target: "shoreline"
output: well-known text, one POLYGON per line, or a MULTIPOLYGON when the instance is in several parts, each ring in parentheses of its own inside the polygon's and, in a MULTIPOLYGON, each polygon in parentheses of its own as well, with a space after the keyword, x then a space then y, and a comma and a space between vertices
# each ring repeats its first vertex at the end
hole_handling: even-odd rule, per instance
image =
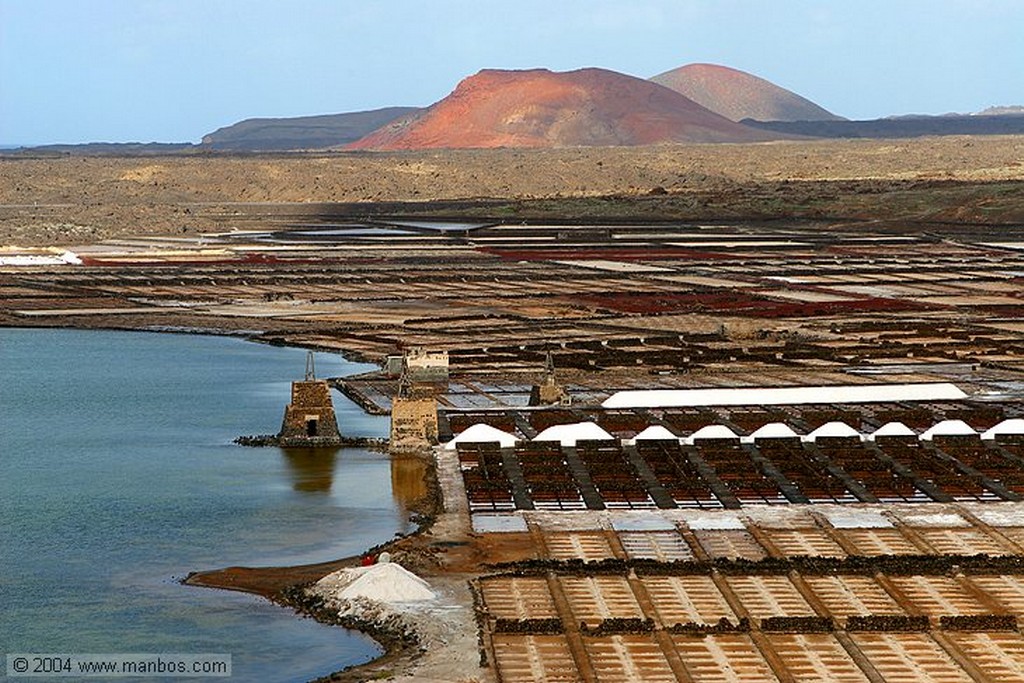
MULTIPOLYGON (((372 678, 374 673, 412 662, 421 653, 408 635, 389 629, 385 624, 353 617, 340 617, 303 599, 303 589, 325 576, 340 569, 359 565, 361 554, 318 563, 261 567, 231 566, 190 572, 178 582, 185 586, 247 593, 261 597, 278 606, 292 609, 298 617, 307 617, 325 625, 345 628, 368 636, 384 650, 382 654, 362 664, 358 664, 312 679, 310 683, 354 683, 372 678)), ((434 463, 428 454, 408 455, 428 461, 423 475, 427 491, 424 497, 408 506, 409 520, 417 524, 417 529, 399 538, 392 538, 364 550, 362 554, 401 550, 405 544, 414 548, 422 534, 431 528, 442 504, 434 463)), ((314 347, 261 339, 262 330, 243 331, 206 327, 200 330, 182 329, 159 329, 123 325, 112 327, 66 324, 56 325, 7 325, 0 322, 0 328, 16 330, 56 329, 212 336, 241 339, 249 342, 302 349, 314 347)), ((353 360, 351 354, 320 348, 324 352, 338 353, 351 362, 367 362, 353 360)), ((235 443, 240 449, 254 446, 235 443)), ((387 447, 374 443, 384 453, 387 447)))
MULTIPOLYGON (((256 595, 282 607, 291 608, 298 616, 311 618, 324 625, 337 626, 364 634, 374 640, 383 650, 382 654, 362 664, 356 664, 314 679, 310 683, 355 683, 373 678, 383 672, 410 665, 422 654, 419 644, 419 634, 412 629, 404 628, 392 619, 372 619, 349 615, 340 616, 306 593, 305 589, 323 577, 340 569, 358 566, 363 555, 387 551, 397 557, 421 554, 422 537, 433 527, 443 503, 435 466, 431 457, 424 472, 425 496, 409 505, 410 520, 417 523, 417 529, 410 533, 368 548, 361 554, 313 564, 258 567, 234 566, 189 572, 179 583, 186 586, 240 592, 256 595)), ((424 454, 407 457, 425 458, 424 454)))

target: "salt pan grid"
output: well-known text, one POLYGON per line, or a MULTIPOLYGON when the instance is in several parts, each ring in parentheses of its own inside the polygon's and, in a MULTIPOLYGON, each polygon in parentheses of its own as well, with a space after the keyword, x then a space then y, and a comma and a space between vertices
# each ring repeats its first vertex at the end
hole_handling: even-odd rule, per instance
POLYGON ((1013 554, 996 539, 980 529, 974 528, 917 528, 916 533, 939 554, 973 555, 977 554, 1004 555, 1013 554))
POLYGON ((787 576, 728 576, 727 582, 742 606, 752 618, 761 620, 772 617, 790 616, 815 616, 816 614, 787 576))
POLYGON ((898 528, 866 528, 864 529, 844 529, 836 532, 857 550, 856 554, 867 556, 894 555, 917 555, 925 553, 902 533, 898 528))
POLYGON ((969 582, 995 601, 1004 609, 1013 614, 1024 616, 1024 577, 1008 575, 986 576, 986 575, 968 577, 969 582))
POLYGON ((998 529, 1001 533, 1018 547, 1024 549, 1024 527, 1005 527, 998 529))
POLYGON ((520 620, 525 619, 556 618, 558 614, 551 596, 547 580, 539 577, 492 577, 481 581, 481 587, 485 604, 489 613, 496 618, 520 620))
POLYGON ((835 541, 823 530, 819 528, 801 528, 797 529, 772 529, 764 531, 771 543, 780 551, 783 556, 816 556, 840 558, 845 557, 846 553, 839 544, 835 541))
POLYGON ((950 632, 945 636, 980 669, 985 677, 985 681, 995 683, 1017 683, 1024 680, 1024 638, 1020 633, 1007 631, 986 633, 950 632))
POLYGON ((524 635, 494 634, 492 638, 494 655, 502 683, 532 683, 536 681, 543 681, 547 683, 578 683, 580 676, 565 635, 524 635))
POLYGON ((570 532, 549 534, 545 538, 549 558, 560 560, 580 559, 586 561, 597 561, 614 558, 616 556, 607 537, 604 532, 594 531, 596 532, 570 532))
POLYGON ((722 634, 705 636, 673 635, 672 640, 687 672, 695 683, 767 683, 778 680, 760 651, 746 634, 722 634))
POLYGON ((651 559, 663 562, 690 560, 694 558, 693 552, 680 535, 675 531, 659 532, 618 532, 619 540, 629 559, 651 559))
POLYGON ((738 619, 712 578, 708 576, 694 575, 692 576, 644 576, 640 579, 652 601, 663 626, 670 627, 676 624, 716 624, 723 618, 735 624, 738 619))
POLYGON ((744 530, 702 530, 693 532, 702 548, 711 558, 737 558, 755 561, 766 557, 765 551, 749 532, 744 530))
POLYGON ((932 617, 939 617, 949 615, 971 615, 989 614, 993 611, 979 600, 965 585, 954 578, 942 576, 892 576, 888 579, 908 600, 912 608, 916 608, 920 613, 932 617))
POLYGON ((969 683, 973 680, 955 662, 927 633, 852 633, 851 637, 860 650, 868 657, 887 683, 969 683))
POLYGON ((818 683, 825 680, 831 683, 863 683, 870 681, 833 634, 768 634, 766 637, 787 671, 797 683, 818 683))
POLYGON ((838 576, 823 575, 825 576, 804 576, 803 579, 817 597, 825 606, 830 614, 839 619, 855 615, 900 615, 905 614, 897 602, 873 577, 856 575, 838 576))
POLYGON ((678 679, 668 662, 659 644, 649 635, 618 635, 605 638, 584 638, 585 647, 598 681, 602 683, 634 683, 638 681, 653 683, 675 683, 678 679))
POLYGON ((577 622, 584 622, 591 627, 597 627, 604 619, 621 618, 643 618, 643 613, 626 578, 619 576, 591 576, 589 577, 560 577, 559 582, 577 622))

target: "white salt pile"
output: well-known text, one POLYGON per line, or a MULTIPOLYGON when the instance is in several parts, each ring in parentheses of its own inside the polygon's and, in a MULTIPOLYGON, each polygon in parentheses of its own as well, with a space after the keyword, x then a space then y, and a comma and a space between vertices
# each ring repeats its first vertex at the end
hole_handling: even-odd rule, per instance
POLYGON ((861 434, 855 429, 846 423, 839 421, 834 421, 825 423, 802 438, 803 441, 814 442, 819 438, 825 438, 854 437, 861 438, 861 434))
POLYGON ((981 438, 985 440, 993 440, 1000 435, 1024 435, 1024 419, 1018 418, 1013 418, 1002 421, 983 433, 981 438))
POLYGON ((727 439, 736 440, 740 437, 725 425, 708 425, 699 429, 684 440, 685 443, 693 444, 694 442, 702 440, 727 439))
POLYGON ((0 265, 7 266, 31 266, 54 265, 80 265, 84 262, 74 253, 69 251, 65 251, 58 254, 54 253, 46 254, 26 254, 0 255, 0 265))
POLYGON ((387 562, 364 567, 356 567, 339 570, 321 579, 316 585, 317 592, 339 600, 352 600, 358 598, 364 598, 379 602, 390 603, 429 600, 435 597, 427 582, 394 562, 387 562))
POLYGON ((978 435, 975 430, 962 420, 945 420, 933 426, 920 435, 920 440, 932 440, 934 436, 969 436, 978 435))
POLYGON ((535 437, 533 441, 558 441, 564 446, 574 447, 578 440, 611 440, 615 438, 595 423, 587 421, 578 423, 557 425, 545 429, 535 437))
POLYGON ((872 441, 877 437, 904 436, 916 436, 915 432, 902 422, 891 421, 886 423, 866 438, 872 441))
POLYGON ((471 426, 447 443, 445 447, 448 449, 455 449, 459 443, 497 443, 502 447, 511 447, 516 444, 517 438, 513 435, 483 423, 478 423, 471 426))
POLYGON ((799 435, 795 432, 786 424, 779 422, 774 422, 762 426, 747 437, 743 437, 742 441, 749 443, 754 442, 760 439, 789 438, 797 438, 799 435))
POLYGON ((665 440, 676 441, 679 439, 672 432, 663 426, 659 425, 651 425, 640 432, 631 440, 627 440, 627 443, 635 443, 636 441, 651 440, 665 440))
POLYGON ((893 401, 922 401, 959 400, 967 397, 966 393, 950 383, 916 383, 910 384, 813 386, 805 387, 746 387, 652 390, 631 390, 616 392, 602 403, 603 408, 641 408, 752 405, 778 405, 852 403, 871 403, 893 401))

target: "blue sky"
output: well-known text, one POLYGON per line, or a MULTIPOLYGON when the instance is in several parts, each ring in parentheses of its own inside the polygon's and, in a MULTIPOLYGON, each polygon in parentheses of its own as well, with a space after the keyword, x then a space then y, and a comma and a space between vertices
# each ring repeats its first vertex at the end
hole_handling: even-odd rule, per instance
POLYGON ((849 118, 873 118, 892 114, 968 112, 999 104, 1024 104, 1024 0, 474 0, 0 0, 0 143, 30 144, 95 141, 198 141, 203 134, 246 117, 332 113, 398 105, 427 105, 444 96, 464 77, 483 68, 547 67, 558 71, 597 65, 645 78, 694 61, 720 63, 760 75, 849 118))

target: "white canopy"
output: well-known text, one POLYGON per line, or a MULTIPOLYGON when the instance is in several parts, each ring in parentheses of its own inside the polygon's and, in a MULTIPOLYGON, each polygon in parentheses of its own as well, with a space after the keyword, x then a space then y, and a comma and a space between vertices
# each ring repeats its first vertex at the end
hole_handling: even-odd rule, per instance
POLYGON ((931 440, 936 436, 965 436, 978 435, 975 430, 962 420, 946 420, 936 424, 921 434, 920 440, 931 440))
POLYGON ((471 426, 447 443, 445 447, 448 449, 455 449, 459 443, 499 443, 501 447, 513 447, 518 439, 513 435, 486 424, 482 423, 478 423, 471 426))
POLYGON ((750 435, 742 440, 746 442, 753 442, 759 439, 782 438, 797 438, 800 436, 795 432, 786 424, 779 422, 765 424, 750 435))
POLYGON ((594 422, 581 422, 571 424, 555 425, 544 430, 535 437, 533 441, 558 441, 564 446, 575 446, 578 440, 614 440, 614 437, 594 422))
POLYGON ((688 437, 684 438, 684 442, 691 444, 698 440, 721 439, 729 439, 736 440, 740 437, 726 426, 716 424, 714 425, 708 425, 699 429, 688 437))
POLYGON ((891 421, 882 426, 871 434, 867 436, 867 440, 873 440, 879 436, 885 437, 890 436, 909 436, 916 437, 916 433, 904 423, 896 421, 891 421))
POLYGON ((1014 418, 1002 421, 983 433, 981 438, 987 440, 993 440, 999 435, 1024 435, 1024 419, 1014 418))
POLYGON ((678 437, 665 427, 660 425, 650 425, 634 437, 628 442, 633 442, 645 440, 666 440, 677 441, 678 437))
POLYGON ((815 442, 818 438, 839 437, 855 437, 862 438, 862 436, 857 430, 845 423, 840 421, 831 421, 820 426, 802 438, 804 441, 815 442))
POLYGON ((914 384, 848 385, 768 388, 759 387, 667 390, 633 390, 616 392, 602 403, 603 408, 637 408, 760 405, 859 403, 898 401, 920 401, 957 400, 966 398, 967 394, 951 383, 918 383, 914 384))

